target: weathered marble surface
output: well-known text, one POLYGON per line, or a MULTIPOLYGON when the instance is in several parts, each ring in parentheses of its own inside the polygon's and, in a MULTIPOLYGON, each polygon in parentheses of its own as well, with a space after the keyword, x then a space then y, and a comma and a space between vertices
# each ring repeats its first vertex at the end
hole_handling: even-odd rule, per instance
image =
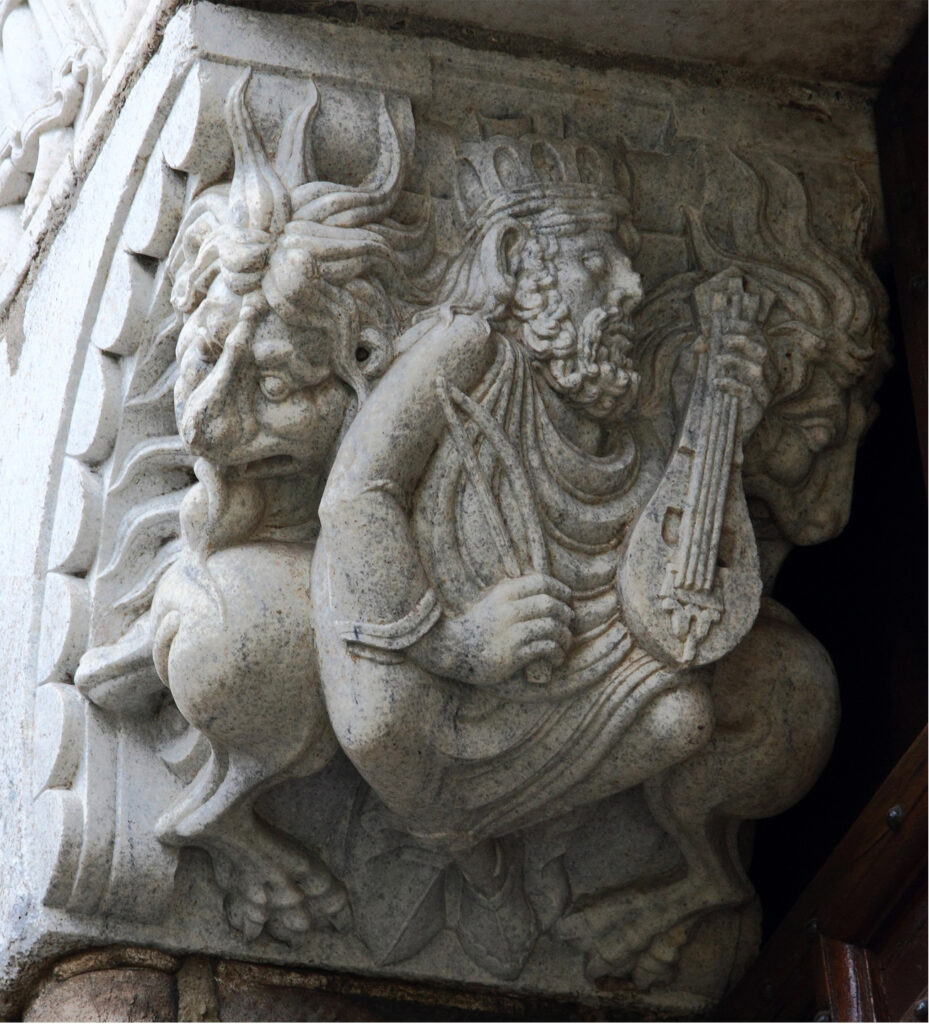
POLYGON ((745 67, 764 75, 779 74, 814 82, 880 84, 888 72, 893 60, 915 31, 926 11, 920 0, 822 0, 814 5, 800 0, 780 0, 776 3, 745 3, 740 0, 692 0, 684 6, 668 0, 602 0, 595 4, 578 4, 570 0, 515 0, 503 5, 491 0, 474 0, 464 9, 453 0, 371 0, 370 5, 393 17, 423 17, 457 27, 461 22, 482 32, 545 40, 602 57, 628 60, 630 54, 663 61, 686 60, 701 62, 708 70, 723 67, 745 67))
POLYGON ((790 806, 816 778, 830 750, 838 710, 834 671, 823 647, 766 594, 788 549, 834 537, 847 520, 854 458, 886 358, 882 296, 866 260, 877 175, 866 97, 853 93, 809 107, 766 94, 615 73, 601 74, 199 3, 177 15, 132 91, 69 214, 7 321, 2 422, 9 441, 0 470, 5 600, 0 629, 9 722, 3 745, 5 877, 0 908, 4 978, 65 949, 117 940, 245 958, 616 999, 668 1009, 712 1002, 754 954, 759 910, 744 870, 751 821, 790 806))
POLYGON ((84 179, 108 133, 126 92, 157 46, 162 26, 176 6, 175 0, 106 0, 98 4, 75 3, 70 0, 11 0, 0 8, 0 53, 3 68, 0 85, 0 315, 5 316, 49 235, 60 226, 77 186, 84 179))

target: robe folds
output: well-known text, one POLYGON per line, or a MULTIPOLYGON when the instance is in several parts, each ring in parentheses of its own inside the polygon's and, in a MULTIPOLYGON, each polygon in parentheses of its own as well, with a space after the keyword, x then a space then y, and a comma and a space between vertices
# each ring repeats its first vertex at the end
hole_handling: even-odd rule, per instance
POLYGON ((397 361, 358 415, 337 458, 321 514, 323 526, 314 571, 314 599, 323 684, 336 735, 369 784, 419 838, 453 848, 516 831, 597 797, 590 780, 603 775, 603 797, 617 788, 603 765, 613 760, 626 732, 657 696, 681 685, 682 679, 640 648, 622 621, 615 576, 624 535, 660 475, 665 458, 644 424, 612 424, 604 451, 593 456, 573 443, 559 426, 557 401, 523 347, 473 317, 458 317, 430 325, 397 361), (495 687, 434 677, 404 654, 442 615, 458 616, 487 589, 515 572, 519 574, 541 572, 557 578, 572 591, 572 640, 565 663, 540 680, 527 671, 495 687), (411 414, 391 385, 395 376, 418 406, 411 414), (417 416, 429 428, 415 438, 407 435, 417 416))

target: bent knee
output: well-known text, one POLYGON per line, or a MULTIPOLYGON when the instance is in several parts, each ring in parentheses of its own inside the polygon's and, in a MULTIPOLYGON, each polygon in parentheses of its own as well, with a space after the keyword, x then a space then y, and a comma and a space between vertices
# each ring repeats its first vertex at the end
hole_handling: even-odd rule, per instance
POLYGON ((789 743, 797 748, 794 753, 809 757, 808 747, 831 746, 838 720, 839 705, 837 679, 831 659, 823 647, 789 612, 767 599, 761 616, 740 646, 717 664, 711 688, 717 719, 725 728, 756 733, 756 743, 789 743))
POLYGON ((712 736, 714 724, 714 712, 712 699, 702 673, 695 673, 679 686, 656 697, 643 714, 640 724, 646 732, 654 754, 662 763, 661 767, 677 763, 691 756, 707 744, 712 736))
POLYGON ((761 818, 783 811, 801 797, 820 774, 831 751, 839 719, 838 687, 834 668, 825 648, 788 613, 771 602, 741 646, 718 665, 711 688, 719 719, 728 740, 719 749, 720 770, 731 780, 732 791, 727 809, 741 817, 761 818))
POLYGON ((177 706, 187 721, 221 745, 267 757, 295 754, 312 736, 324 736, 327 726, 324 704, 318 677, 310 600, 307 591, 307 555, 302 549, 267 544, 228 549, 212 557, 208 563, 209 579, 217 597, 211 601, 199 594, 197 601, 178 600, 175 619, 168 615, 164 621, 174 630, 170 636, 156 637, 159 657, 177 706))

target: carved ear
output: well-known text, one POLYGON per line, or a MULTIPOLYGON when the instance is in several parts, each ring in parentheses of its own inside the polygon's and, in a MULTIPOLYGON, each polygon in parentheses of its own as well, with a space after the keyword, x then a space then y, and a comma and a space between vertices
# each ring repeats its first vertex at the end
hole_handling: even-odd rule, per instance
POLYGON ((520 256, 529 238, 527 228, 514 219, 506 218, 492 225, 485 235, 481 245, 479 261, 480 272, 496 305, 509 302, 515 289, 515 276, 520 256))
POLYGON ((440 294, 440 301, 491 320, 498 319, 513 299, 518 259, 530 237, 526 228, 513 218, 501 216, 484 226, 473 241, 468 244, 453 264, 440 294))
POLYGON ((361 401, 367 397, 375 381, 381 377, 393 360, 394 350, 392 339, 398 329, 395 313, 380 286, 362 278, 355 278, 341 290, 344 303, 344 327, 333 347, 333 365, 339 377, 353 388, 361 401))
POLYGON ((514 220, 510 220, 501 225, 503 229, 498 236, 498 258, 505 266, 505 272, 509 278, 514 279, 521 257, 529 238, 529 234, 525 226, 514 220))
POLYGON ((374 326, 366 326, 360 332, 357 345, 354 352, 354 358, 360 372, 365 379, 369 381, 377 380, 386 370, 393 358, 393 347, 390 340, 382 330, 374 326))

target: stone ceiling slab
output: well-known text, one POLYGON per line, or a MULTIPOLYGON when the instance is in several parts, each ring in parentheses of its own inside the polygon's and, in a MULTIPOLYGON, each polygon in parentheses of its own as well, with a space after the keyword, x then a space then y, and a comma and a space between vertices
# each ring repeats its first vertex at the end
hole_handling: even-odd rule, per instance
POLYGON ((699 0, 687 4, 672 0, 518 0, 500 4, 495 0, 476 0, 464 5, 457 0, 369 0, 369 6, 481 28, 490 33, 511 33, 553 41, 570 48, 617 57, 633 54, 654 58, 718 63, 763 72, 774 72, 804 78, 873 85, 881 81, 893 59, 914 32, 927 6, 920 0, 699 0))

